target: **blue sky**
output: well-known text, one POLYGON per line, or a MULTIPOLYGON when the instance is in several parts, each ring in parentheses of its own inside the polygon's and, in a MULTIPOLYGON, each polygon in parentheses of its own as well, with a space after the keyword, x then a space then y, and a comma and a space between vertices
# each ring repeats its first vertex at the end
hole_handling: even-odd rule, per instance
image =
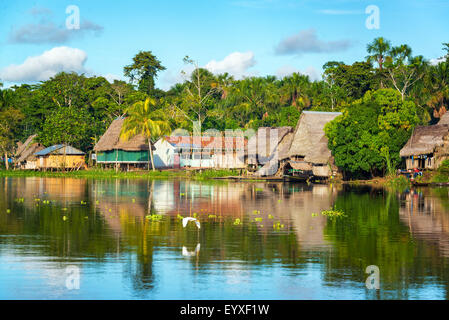
POLYGON ((151 50, 168 69, 159 75, 157 85, 165 90, 177 81, 181 81, 180 71, 187 68, 181 61, 186 54, 215 73, 227 71, 238 77, 269 74, 280 76, 296 71, 308 74, 313 78, 320 77, 322 65, 327 61, 336 60, 348 63, 363 59, 366 55, 366 44, 376 37, 383 36, 396 45, 405 43, 411 46, 415 55, 420 54, 431 60, 443 55, 441 42, 449 42, 449 0, 368 1, 342 0, 256 0, 142 1, 133 0, 123 1, 85 0, 29 1, 0 1, 0 81, 7 85, 44 80, 59 70, 74 71, 106 76, 110 79, 123 77, 123 68, 139 50, 151 50), (65 25, 66 9, 70 4, 79 7, 81 24, 79 30, 68 30, 65 25), (370 5, 379 7, 380 29, 366 29, 365 22, 369 15, 365 13, 365 8, 370 5))

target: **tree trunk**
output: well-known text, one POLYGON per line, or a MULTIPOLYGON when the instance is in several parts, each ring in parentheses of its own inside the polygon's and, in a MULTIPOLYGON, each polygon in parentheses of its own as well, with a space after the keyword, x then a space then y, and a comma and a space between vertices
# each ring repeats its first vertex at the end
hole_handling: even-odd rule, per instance
POLYGON ((151 160, 152 170, 155 171, 155 169, 153 155, 151 143, 151 141, 148 142, 149 147, 149 151, 151 160))
POLYGON ((4 157, 5 155, 5 166, 6 170, 9 170, 8 158, 7 153, 6 151, 4 157))

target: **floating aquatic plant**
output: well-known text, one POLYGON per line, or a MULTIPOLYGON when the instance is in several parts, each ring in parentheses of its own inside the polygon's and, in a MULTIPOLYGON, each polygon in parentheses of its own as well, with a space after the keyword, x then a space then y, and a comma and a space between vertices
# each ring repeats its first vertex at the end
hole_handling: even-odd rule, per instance
POLYGON ((284 224, 282 224, 279 222, 273 224, 273 229, 277 230, 281 230, 280 229, 284 228, 284 224))
POLYGON ((164 215, 158 214, 155 214, 151 215, 147 215, 146 218, 147 219, 153 222, 157 222, 162 220, 163 216, 164 215))
POLYGON ((339 210, 334 207, 333 208, 328 210, 324 210, 320 213, 323 215, 331 218, 335 218, 346 217, 345 213, 341 210, 339 210))

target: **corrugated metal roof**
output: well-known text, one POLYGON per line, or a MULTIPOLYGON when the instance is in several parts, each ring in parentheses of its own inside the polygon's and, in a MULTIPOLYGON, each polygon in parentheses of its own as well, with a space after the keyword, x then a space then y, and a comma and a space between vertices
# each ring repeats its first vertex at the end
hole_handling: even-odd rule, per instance
POLYGON ((53 145, 34 154, 37 156, 41 156, 49 154, 57 154, 76 155, 81 155, 85 154, 85 153, 71 146, 67 146, 60 144, 56 145, 53 145))

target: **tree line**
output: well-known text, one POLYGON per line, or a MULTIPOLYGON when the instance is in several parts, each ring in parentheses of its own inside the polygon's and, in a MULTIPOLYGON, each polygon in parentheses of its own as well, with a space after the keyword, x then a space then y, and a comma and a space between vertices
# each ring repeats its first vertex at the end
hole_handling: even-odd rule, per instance
MULTIPOLYGON (((443 57, 432 63, 421 55, 413 55, 412 49, 406 44, 395 46, 380 36, 367 45, 367 57, 363 60, 349 64, 339 61, 329 61, 323 67, 322 80, 312 81, 308 76, 298 73, 280 78, 270 76, 235 79, 227 73, 217 75, 199 66, 196 61, 187 56, 183 60, 193 71, 189 74, 184 73, 185 81, 176 84, 166 91, 156 88, 155 82, 159 73, 166 69, 158 58, 150 51, 142 51, 135 55, 131 63, 124 67, 124 74, 130 81, 115 80, 111 83, 103 77, 89 77, 83 74, 61 72, 48 80, 33 84, 24 84, 7 88, 0 87, 0 151, 4 154, 12 154, 17 141, 22 141, 32 134, 38 133, 38 141, 47 146, 59 143, 67 143, 84 151, 90 151, 114 118, 131 114, 149 97, 152 102, 147 114, 149 118, 153 117, 172 128, 181 128, 192 131, 192 121, 200 121, 203 130, 213 128, 218 130, 244 128, 256 129, 262 126, 295 126, 303 110, 324 111, 339 111, 344 113, 326 127, 326 133, 337 164, 349 175, 373 175, 382 174, 400 165, 399 150, 409 137, 414 126, 436 123, 445 112, 449 101, 449 43, 443 43, 443 57)), ((156 139, 158 135, 152 134, 151 138, 156 139)))

